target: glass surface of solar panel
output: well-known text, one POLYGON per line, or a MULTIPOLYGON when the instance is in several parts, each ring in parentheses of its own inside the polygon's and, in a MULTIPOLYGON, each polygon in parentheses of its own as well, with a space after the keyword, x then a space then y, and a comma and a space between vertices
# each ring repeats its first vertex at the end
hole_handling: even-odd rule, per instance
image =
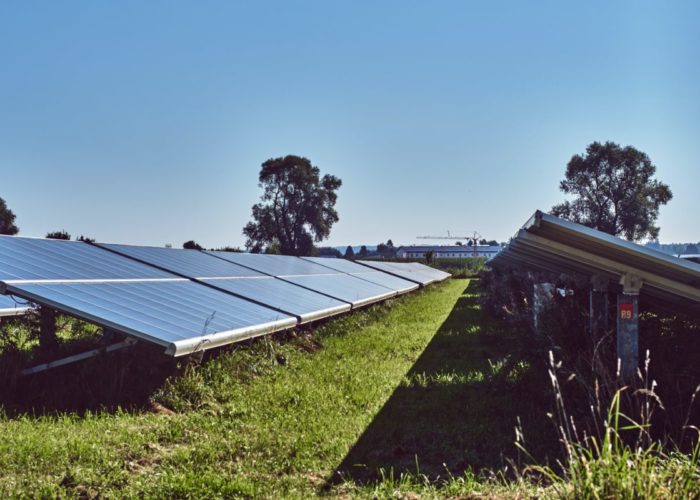
POLYGON ((113 244, 99 244, 99 246, 112 250, 191 278, 236 277, 261 277, 266 275, 238 265, 197 250, 179 249, 113 244))
POLYGON ((450 276, 450 274, 418 262, 406 263, 412 268, 419 272, 432 276, 439 281, 443 280, 450 276))
POLYGON ((302 275, 325 274, 337 274, 337 272, 298 257, 290 256, 260 254, 240 253, 215 251, 206 251, 210 254, 237 264, 243 265, 272 276, 285 276, 302 275))
POLYGON ((151 267, 111 253, 83 242, 60 240, 26 238, 13 236, 0 236, 0 281, 17 280, 67 280, 90 279, 149 279, 172 278, 172 275, 151 267))
POLYGON ((394 290, 398 293, 405 293, 416 289, 419 285, 414 282, 397 277, 382 271, 370 268, 345 259, 316 257, 303 257, 303 258, 324 266, 331 268, 394 290))
POLYGON ((81 318, 166 347, 166 353, 177 356, 234 342, 247 338, 293 327, 297 322, 295 318, 226 294, 188 280, 174 281, 15 284, 7 286, 12 292, 81 318))
POLYGON ((387 288, 346 274, 337 274, 333 275, 302 275, 285 277, 284 280, 300 285, 350 303, 355 307, 357 307, 381 300, 389 298, 396 295, 396 291, 387 288))
POLYGON ((377 261, 359 261, 368 266, 400 277, 406 279, 425 285, 431 283, 434 279, 419 274, 414 270, 407 268, 403 268, 399 266, 394 266, 393 263, 377 261))
POLYGON ((203 279, 202 281, 211 285, 265 304, 298 316, 303 324, 304 323, 348 311, 351 307, 350 303, 343 302, 285 281, 272 277, 241 279, 203 279))

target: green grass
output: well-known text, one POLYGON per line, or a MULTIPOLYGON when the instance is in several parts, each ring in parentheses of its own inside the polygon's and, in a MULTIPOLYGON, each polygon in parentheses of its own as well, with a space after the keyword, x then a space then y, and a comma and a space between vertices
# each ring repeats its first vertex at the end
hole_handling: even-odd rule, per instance
POLYGON ((572 463, 570 469, 532 468, 527 480, 517 473, 525 466, 514 443, 516 422, 520 419, 533 464, 548 464, 547 455, 557 448, 556 434, 543 414, 553 398, 540 373, 546 369, 528 365, 514 347, 523 337, 484 317, 478 305, 475 281, 454 280, 329 322, 310 330, 259 339, 211 354, 201 364, 163 363, 162 356, 147 349, 87 362, 17 386, 16 393, 35 393, 0 412, 0 497, 128 497, 193 498, 338 496, 343 497, 569 497, 634 496, 645 477, 658 477, 664 486, 656 492, 692 491, 677 484, 697 480, 697 462, 680 455, 643 454, 639 472, 627 467, 624 453, 572 463), (36 407, 36 400, 68 400, 63 410, 36 407), (94 403, 101 395, 105 410, 94 403), (120 403, 129 410, 113 409, 120 403))
POLYGON ((399 385, 451 312, 466 286, 466 281, 454 280, 435 288, 326 323, 309 336, 304 333, 292 343, 263 338, 250 346, 223 353, 168 379, 153 396, 156 401, 173 409, 175 413, 125 412, 33 417, 28 415, 0 419, 0 496, 14 495, 47 496, 76 494, 186 496, 265 495, 305 496, 325 490, 326 482, 399 385))

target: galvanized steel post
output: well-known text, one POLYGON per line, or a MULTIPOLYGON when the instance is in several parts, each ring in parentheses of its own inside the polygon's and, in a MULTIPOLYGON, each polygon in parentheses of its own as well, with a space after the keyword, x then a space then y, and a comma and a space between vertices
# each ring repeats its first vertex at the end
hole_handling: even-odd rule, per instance
POLYGON ((639 360, 639 309, 638 305, 639 293, 642 283, 641 277, 629 273, 621 276, 620 283, 623 287, 623 292, 618 294, 617 303, 617 355, 620 366, 620 377, 624 383, 632 383, 637 372, 639 360))
POLYGON ((608 279, 598 275, 591 277, 591 287, 589 291, 589 332, 592 337, 597 338, 609 330, 608 295, 608 279))
POLYGON ((45 350, 53 350, 57 345, 55 317, 55 310, 45 306, 40 306, 40 347, 45 350))

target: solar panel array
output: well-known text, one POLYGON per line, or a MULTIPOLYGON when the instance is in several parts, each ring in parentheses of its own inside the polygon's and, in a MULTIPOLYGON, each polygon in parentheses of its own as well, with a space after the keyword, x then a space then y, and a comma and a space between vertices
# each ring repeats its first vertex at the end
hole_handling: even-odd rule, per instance
POLYGON ((656 304, 696 311, 700 308, 700 265, 659 252, 588 227, 537 211, 519 231, 506 248, 487 263, 493 267, 510 267, 532 269, 553 273, 564 273, 588 278, 595 276, 609 280, 611 285, 617 286, 624 275, 634 275, 640 278, 642 283, 641 294, 652 298, 656 304))
POLYGON ((118 332, 163 346, 167 354, 178 356, 285 329, 340 313, 410 291, 441 278, 427 266, 399 264, 391 268, 417 279, 406 279, 395 272, 388 274, 382 270, 342 260, 187 250, 112 244, 99 244, 2 236, 0 240, 0 279, 2 291, 95 323, 118 332))
POLYGON ((450 277, 450 274, 416 262, 404 263, 377 261, 369 261, 363 260, 357 262, 368 267, 385 272, 400 278, 406 279, 424 286, 436 282, 442 281, 450 277))

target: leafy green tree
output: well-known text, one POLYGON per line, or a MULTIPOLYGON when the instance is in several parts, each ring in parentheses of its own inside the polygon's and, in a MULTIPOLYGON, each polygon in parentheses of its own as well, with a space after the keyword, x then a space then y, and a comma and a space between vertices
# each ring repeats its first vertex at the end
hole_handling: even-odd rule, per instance
POLYGON ((366 246, 364 245, 362 245, 358 253, 359 257, 365 257, 369 255, 369 252, 366 246))
POLYGON ((349 259, 350 259, 354 258, 354 251, 352 247, 353 246, 348 245, 346 249, 344 254, 344 258, 349 259))
POLYGON ((587 147, 585 155, 574 155, 566 166, 565 179, 561 181, 560 188, 564 193, 575 196, 573 200, 556 205, 552 209, 551 214, 636 242, 647 237, 654 239, 658 237, 659 229, 655 224, 659 214, 659 208, 672 199, 672 193, 668 185, 654 179, 656 168, 647 155, 631 146, 622 147, 612 142, 594 142, 587 147))
POLYGON ((4 199, 0 198, 0 234, 7 235, 14 235, 19 232, 19 228, 14 223, 16 218, 15 214, 8 208, 6 203, 4 199))
POLYGON ((182 244, 183 249, 203 250, 203 247, 193 240, 189 240, 182 244))
POLYGON ((93 238, 87 237, 83 235, 81 235, 75 239, 78 241, 90 243, 94 243, 96 240, 93 238))
POLYGON ((52 239, 69 240, 71 239, 71 235, 67 232, 64 230, 60 230, 62 231, 56 231, 47 233, 46 236, 47 239, 52 239))
POLYGON ((319 242, 328 237, 333 224, 339 220, 335 205, 337 198, 337 191, 343 183, 340 179, 332 175, 320 176, 320 170, 306 158, 292 155, 271 159, 263 163, 259 176, 259 185, 263 190, 261 201, 252 207, 252 220, 243 228, 243 234, 247 237, 246 246, 250 251, 259 251, 274 244, 279 245, 279 252, 286 255, 309 255, 313 253, 315 242, 319 242))

